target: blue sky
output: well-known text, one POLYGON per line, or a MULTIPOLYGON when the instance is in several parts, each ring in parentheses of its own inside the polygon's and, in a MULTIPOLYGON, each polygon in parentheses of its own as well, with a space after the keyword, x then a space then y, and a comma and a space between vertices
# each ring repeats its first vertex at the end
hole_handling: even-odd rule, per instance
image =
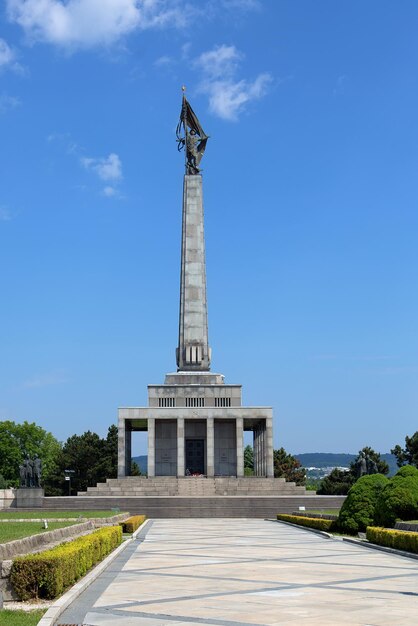
POLYGON ((418 6, 415 1, 359 0, 209 0, 197 2, 177 0, 2 0, 0 28, 0 419, 35 421, 61 439, 91 429, 104 435, 117 416, 117 407, 146 405, 146 384, 162 382, 166 372, 174 370, 177 337, 183 157, 176 152, 175 131, 180 108, 182 84, 210 139, 203 161, 210 339, 213 351, 212 370, 224 373, 228 383, 242 383, 245 404, 274 406, 276 443, 295 453, 311 451, 355 452, 367 444, 384 453, 417 430, 418 388, 418 244, 418 6))

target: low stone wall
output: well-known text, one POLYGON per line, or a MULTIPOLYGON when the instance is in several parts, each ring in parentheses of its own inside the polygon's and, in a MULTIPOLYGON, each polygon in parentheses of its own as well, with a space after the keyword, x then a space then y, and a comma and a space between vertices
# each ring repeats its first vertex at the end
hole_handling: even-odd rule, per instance
POLYGON ((41 518, 35 516, 32 518, 8 518, 0 519, 0 524, 13 522, 14 523, 23 523, 32 522, 43 523, 44 521, 51 522, 78 522, 91 521, 96 529, 108 525, 116 525, 130 517, 130 513, 120 513, 115 515, 103 518, 88 518, 77 516, 70 518, 66 517, 58 518, 45 515, 41 518))
POLYGON ((409 531, 414 532, 418 532, 418 523, 400 522, 396 522, 395 525, 395 529, 398 530, 409 531))
POLYGON ((16 507, 16 489, 0 489, 0 509, 7 509, 16 507))
POLYGON ((16 556, 40 550, 48 544, 59 542, 71 537, 86 533, 90 531, 94 530, 95 526, 91 520, 85 522, 35 535, 21 539, 8 542, 0 545, 0 561, 10 559, 16 556))
POLYGON ((95 530, 95 526, 91 520, 89 521, 64 528, 55 530, 14 541, 9 542, 5 544, 0 544, 0 591, 5 601, 17 600, 10 583, 10 573, 14 557, 32 552, 37 552, 59 544, 66 541, 70 541, 78 536, 88 534, 95 530))
POLYGON ((333 520, 334 521, 338 519, 338 514, 328 514, 312 513, 304 511, 295 511, 291 514, 296 516, 312 518, 325 519, 333 520))

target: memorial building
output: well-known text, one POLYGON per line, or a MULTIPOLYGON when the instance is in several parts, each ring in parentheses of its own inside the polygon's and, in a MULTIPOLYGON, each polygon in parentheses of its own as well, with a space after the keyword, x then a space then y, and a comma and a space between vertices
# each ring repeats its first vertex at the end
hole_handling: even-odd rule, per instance
POLYGON ((272 407, 248 407, 242 405, 241 385, 225 383, 223 374, 210 372, 211 350, 208 339, 203 192, 202 176, 199 166, 208 139, 184 94, 177 134, 178 148, 185 151, 185 172, 183 186, 179 334, 176 352, 177 371, 166 374, 164 384, 148 384, 148 406, 119 408, 118 478, 130 476, 132 431, 148 431, 148 477, 179 477, 194 476, 219 477, 244 477, 244 430, 253 432, 254 458, 254 475, 260 477, 273 477, 273 454, 272 407))

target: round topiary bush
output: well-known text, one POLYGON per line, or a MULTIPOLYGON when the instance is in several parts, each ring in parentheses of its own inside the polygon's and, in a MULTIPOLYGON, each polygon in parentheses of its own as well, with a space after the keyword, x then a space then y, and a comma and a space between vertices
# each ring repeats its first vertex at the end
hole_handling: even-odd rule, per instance
POLYGON ((380 474, 362 476, 350 489, 340 511, 338 522, 338 526, 341 531, 350 534, 355 534, 361 531, 365 531, 367 526, 373 524, 376 504, 380 494, 389 481, 384 475, 380 474))
POLYGON ((418 519, 418 469, 413 466, 403 466, 397 473, 388 483, 379 496, 375 512, 375 524, 386 527, 393 527, 398 518, 404 521, 414 519, 418 519))

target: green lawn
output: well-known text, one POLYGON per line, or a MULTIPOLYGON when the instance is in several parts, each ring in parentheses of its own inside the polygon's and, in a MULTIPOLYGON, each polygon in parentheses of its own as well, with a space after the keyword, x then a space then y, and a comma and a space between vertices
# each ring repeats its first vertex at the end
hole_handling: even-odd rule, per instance
POLYGON ((49 511, 42 509, 36 509, 31 512, 21 512, 14 510, 4 511, 0 512, 0 519, 12 519, 16 518, 21 519, 49 519, 60 518, 64 519, 71 518, 79 518, 80 516, 84 518, 100 518, 109 517, 118 514, 110 510, 104 511, 49 511))
POLYGON ((69 526, 74 525, 76 522, 54 522, 48 523, 48 529, 44 529, 42 524, 39 522, 10 522, 0 524, 0 543, 6 543, 13 540, 19 539, 33 535, 69 526))
POLYGON ((36 626, 43 615, 45 614, 46 610, 42 609, 33 610, 29 611, 15 610, 9 610, 5 609, 0 611, 0 626, 36 626))

